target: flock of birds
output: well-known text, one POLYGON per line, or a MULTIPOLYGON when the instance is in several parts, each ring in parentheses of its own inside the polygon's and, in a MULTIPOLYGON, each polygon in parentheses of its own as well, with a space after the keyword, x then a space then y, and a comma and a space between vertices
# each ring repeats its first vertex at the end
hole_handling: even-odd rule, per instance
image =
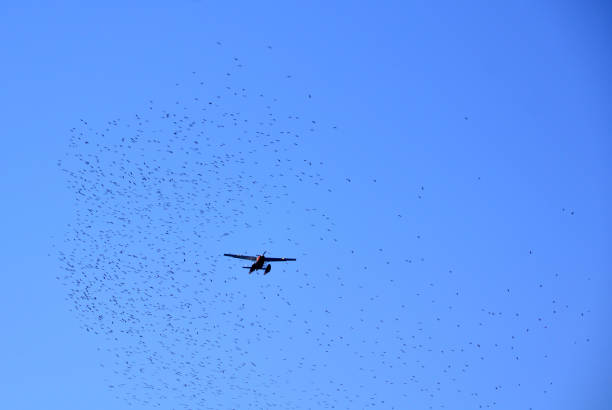
MULTIPOLYGON (((450 265, 426 277, 417 273, 429 263, 423 255, 399 255, 378 244, 350 244, 334 203, 341 203, 347 186, 357 184, 353 176, 336 177, 310 149, 318 139, 341 135, 341 128, 290 112, 288 105, 239 81, 244 64, 235 57, 230 73, 221 79, 202 78, 195 72, 175 87, 176 101, 149 101, 142 113, 96 125, 83 118, 71 131, 67 155, 57 163, 66 176, 75 201, 75 217, 59 250, 64 287, 85 332, 94 333, 107 360, 100 365, 110 371, 109 387, 129 403, 147 408, 219 409, 224 408, 290 409, 307 408, 412 408, 425 402, 429 408, 503 408, 508 395, 546 394, 551 380, 534 380, 520 371, 522 357, 545 362, 548 327, 576 313, 562 300, 554 300, 541 285, 533 287, 547 303, 540 313, 522 311, 520 295, 501 307, 494 299, 514 297, 510 289, 499 289, 490 306, 474 309, 465 293, 469 293, 450 265), (249 274, 221 256, 224 252, 256 254, 266 250, 272 255, 299 258, 292 266, 276 266, 267 277, 249 274)), ((382 210, 401 223, 412 210, 382 210)), ((424 199, 425 186, 414 187, 415 202, 424 199)), ((408 232, 409 226, 399 226, 419 241, 423 232, 408 232)), ((311 94, 303 93, 304 104, 315 102, 311 94)), ((547 286, 558 279, 551 273, 547 286)), ((366 184, 377 184, 376 175, 366 184)))

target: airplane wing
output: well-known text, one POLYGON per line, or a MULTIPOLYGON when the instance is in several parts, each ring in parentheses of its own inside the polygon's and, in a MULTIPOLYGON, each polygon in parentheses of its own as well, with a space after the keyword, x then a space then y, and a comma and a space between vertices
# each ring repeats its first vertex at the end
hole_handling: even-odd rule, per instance
POLYGON ((292 258, 273 258, 265 257, 265 262, 283 261, 296 261, 296 259, 292 258))
POLYGON ((238 255, 232 254, 224 254, 224 256, 226 256, 241 259, 250 260, 255 261, 257 257, 253 256, 238 255))

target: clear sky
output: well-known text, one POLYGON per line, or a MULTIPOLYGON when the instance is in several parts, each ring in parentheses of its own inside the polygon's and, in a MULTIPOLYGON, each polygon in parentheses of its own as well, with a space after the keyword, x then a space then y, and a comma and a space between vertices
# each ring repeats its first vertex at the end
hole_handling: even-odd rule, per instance
POLYGON ((610 401, 611 190, 611 9, 605 2, 533 1, 408 2, 193 2, 105 2, 105 7, 81 8, 78 1, 5 5, 0 9, 2 156, 0 163, 3 275, 0 392, 4 409, 240 408, 553 409, 607 409, 610 401), (296 257, 298 261, 274 267, 269 275, 248 274, 241 262, 220 256, 226 252, 256 254, 266 250, 270 256, 296 257))

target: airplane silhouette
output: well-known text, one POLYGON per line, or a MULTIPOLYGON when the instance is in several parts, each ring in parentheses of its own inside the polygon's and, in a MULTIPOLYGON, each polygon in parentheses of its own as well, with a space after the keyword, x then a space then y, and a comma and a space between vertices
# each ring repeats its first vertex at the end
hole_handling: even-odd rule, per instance
MULTIPOLYGON (((261 255, 253 256, 240 255, 232 254, 224 254, 224 256, 254 261, 254 263, 250 266, 245 266, 242 268, 249 268, 249 274, 256 270, 264 269, 263 267, 266 262, 276 262, 297 261, 293 258, 277 258, 265 257, 265 251, 261 255)), ((269 263, 265 269, 264 275, 268 274, 271 270, 271 266, 269 263)))

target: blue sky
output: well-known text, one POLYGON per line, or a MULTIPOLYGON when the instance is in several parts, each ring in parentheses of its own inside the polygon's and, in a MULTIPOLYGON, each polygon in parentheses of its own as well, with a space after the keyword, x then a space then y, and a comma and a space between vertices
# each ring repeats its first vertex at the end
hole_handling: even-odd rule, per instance
POLYGON ((5 6, 1 12, 3 159, 1 163, 4 277, 1 393, 7 409, 181 408, 451 408, 608 408, 611 364, 607 353, 610 318, 610 83, 610 9, 602 2, 439 3, 277 3, 220 5, 206 2, 154 3, 83 8, 76 3, 57 2, 52 6, 5 6), (126 176, 140 159, 161 165, 161 172, 178 169, 195 155, 173 131, 179 126, 164 119, 162 113, 178 114, 199 122, 184 135, 200 139, 205 166, 189 165, 186 172, 200 183, 172 189, 155 180, 119 195, 81 201, 66 171, 82 172, 84 157, 141 129, 142 141, 108 153, 96 167, 106 175, 126 176), (74 289, 84 290, 57 257, 63 252, 77 269, 87 269, 92 249, 116 263, 117 272, 129 272, 134 267, 115 253, 124 248, 148 259, 128 280, 139 302, 121 300, 123 311, 141 320, 120 326, 95 317, 115 318, 109 299, 122 293, 118 283, 103 279, 106 267, 93 270, 98 301, 92 312, 75 309, 74 289), (224 252, 262 252, 299 259, 294 265, 274 266, 270 275, 247 275, 236 261, 221 259, 224 252), (75 237, 122 214, 135 222, 106 241, 94 234, 75 245, 75 237), (156 255, 167 255, 182 295, 137 273, 159 271, 156 255), (162 383, 179 370, 190 385, 182 389, 162 383), (163 190, 169 209, 147 207, 157 189, 163 190), (146 140, 157 137, 178 155, 157 152, 146 140), (177 354, 207 363, 197 368, 174 358, 177 354), (207 316, 191 324, 180 315, 197 311, 207 316), (229 112, 249 121, 230 128, 229 112), (118 331, 117 340, 86 329, 118 331), (92 204, 106 217, 86 216, 92 204), (169 341, 164 343, 150 332, 157 327, 169 341), (153 319, 138 315, 157 305, 153 319), (194 266, 179 268, 179 253, 194 266), (182 318, 167 329, 167 315, 182 318), (70 140, 81 132, 83 139, 71 147, 70 140), (157 224, 138 222, 145 213, 157 224), (153 285, 146 299, 138 289, 153 285), (255 324, 239 329, 240 318, 255 324), (171 229, 169 240, 157 239, 171 229))

